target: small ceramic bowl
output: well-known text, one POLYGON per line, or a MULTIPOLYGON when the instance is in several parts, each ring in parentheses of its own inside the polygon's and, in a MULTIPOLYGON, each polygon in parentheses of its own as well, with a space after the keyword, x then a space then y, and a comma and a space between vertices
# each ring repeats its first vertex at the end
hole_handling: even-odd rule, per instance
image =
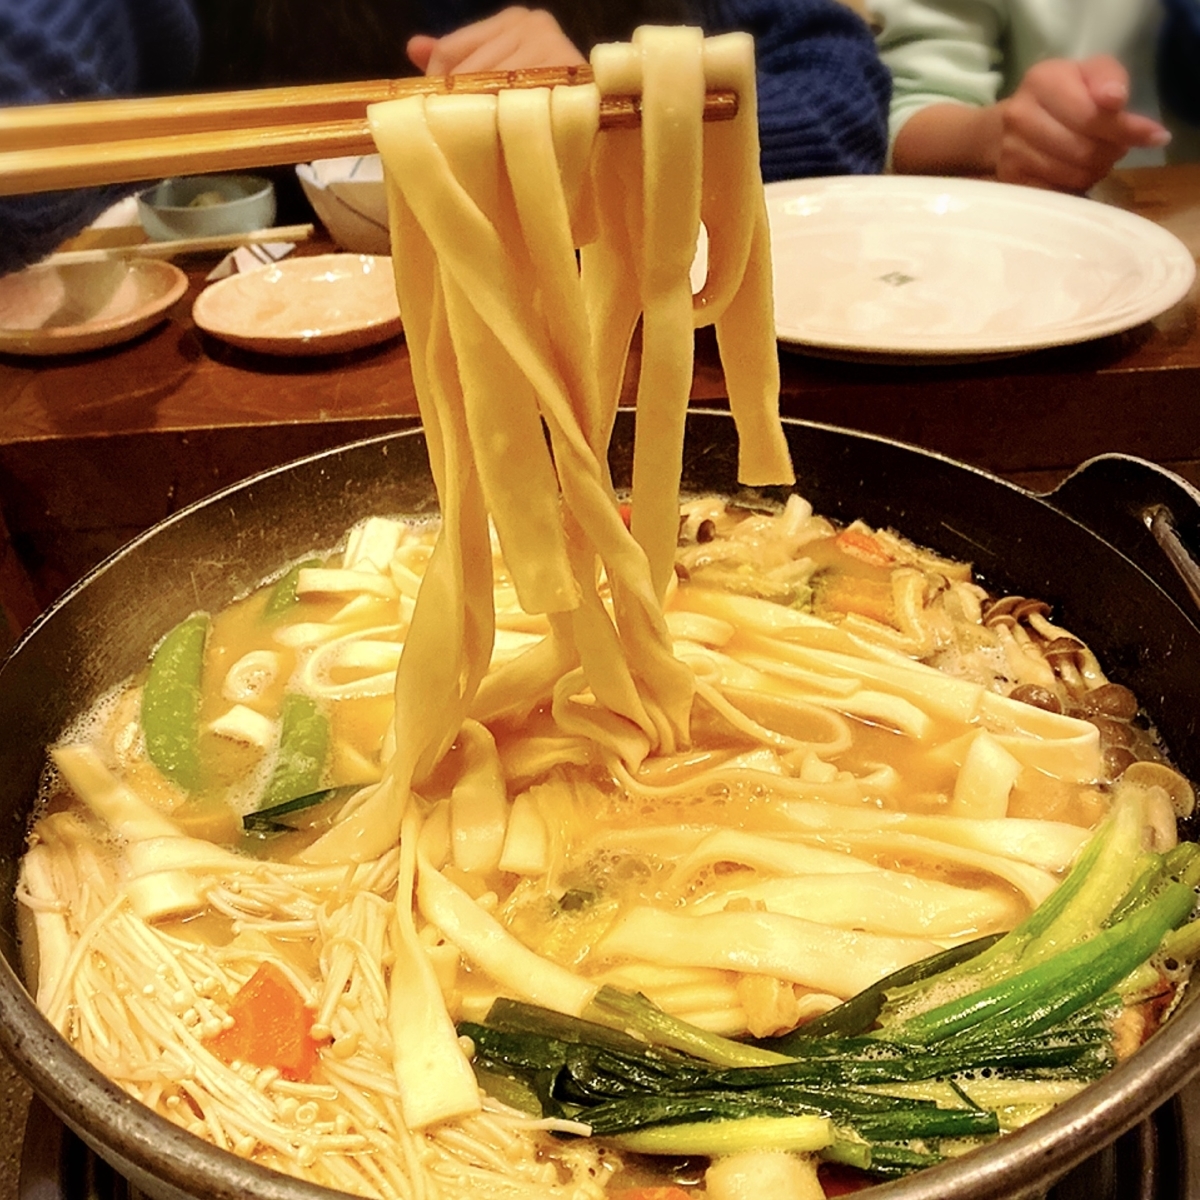
POLYGON ((138 194, 138 210, 143 227, 152 241, 243 233, 268 228, 274 223, 276 209, 274 187, 270 181, 259 176, 241 175, 209 175, 166 179, 138 194))
POLYGON ((24 355, 59 355, 91 350, 128 341, 166 318, 167 310, 185 294, 188 282, 186 275, 172 264, 154 259, 130 260, 113 258, 67 264, 44 263, 0 278, 0 352, 24 355))
POLYGON ((386 194, 379 155, 366 155, 327 159, 297 165, 296 171, 304 192, 318 217, 338 246, 353 253, 382 255, 391 254, 386 194))

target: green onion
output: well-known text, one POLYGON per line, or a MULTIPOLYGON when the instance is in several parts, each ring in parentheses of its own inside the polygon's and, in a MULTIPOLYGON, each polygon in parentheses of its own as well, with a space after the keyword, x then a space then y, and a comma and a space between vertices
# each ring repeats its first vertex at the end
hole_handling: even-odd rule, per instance
POLYGON ((484 1068, 476 1067, 475 1072, 480 1085, 488 1095, 516 1110, 538 1117, 542 1116, 542 1104, 537 1092, 521 1079, 498 1072, 489 1071, 484 1068))
POLYGON ((874 1024, 882 1009, 888 992, 932 977, 962 963, 968 962, 993 946, 1004 935, 992 934, 942 951, 896 971, 819 1017, 805 1023, 786 1034, 773 1038, 757 1040, 758 1045, 788 1056, 814 1038, 830 1036, 850 1037, 865 1032, 874 1024))
POLYGON ((666 1155, 726 1155, 758 1150, 776 1150, 796 1152, 816 1152, 831 1144, 836 1136, 830 1119, 816 1116, 750 1117, 738 1120, 721 1120, 658 1126, 618 1135, 610 1139, 613 1145, 635 1153, 666 1155))
POLYGON ((294 798, 268 808, 261 809, 243 816, 243 828, 261 833, 293 831, 297 827, 287 822, 284 818, 336 799, 345 799, 365 785, 355 784, 315 791, 294 798))
POLYGON ((1153 895, 1157 887, 1173 875, 1166 856, 1153 853, 1146 853, 1141 856, 1136 864, 1134 881, 1124 896, 1113 909, 1104 922, 1105 927, 1119 923, 1145 904, 1153 895))
MULTIPOLYGON (((940 987, 969 985, 974 991, 1012 977, 1013 973, 1088 940, 1095 934, 1132 887, 1140 852, 1143 811, 1139 799, 1119 797, 1111 813, 1096 831, 1061 884, 1022 923, 973 958, 936 976, 940 987)), ((921 981, 890 990, 878 1020, 885 1028, 910 1018, 930 1005, 936 991, 921 981)))
POLYGON ((709 1062, 730 1066, 762 1065, 787 1061, 787 1055, 741 1043, 705 1031, 668 1015, 640 994, 624 992, 606 985, 598 991, 584 1013, 585 1019, 613 1028, 632 1031, 657 1045, 673 1048, 709 1062))
POLYGON ((848 1162, 882 1178, 899 1177, 1033 1118, 1046 1104, 1110 1070, 1116 1060, 1111 1022, 1123 1003, 1118 992, 1150 972, 1155 954, 1200 958, 1200 920, 1183 926, 1196 908, 1195 877, 1200 877, 1200 850, 1182 848, 1161 856, 1140 853, 1141 804, 1119 799, 1112 814, 1085 849, 1057 893, 1011 933, 960 946, 903 969, 802 1029, 751 1046, 707 1033, 660 1011, 644 996, 603 987, 579 1019, 513 1001, 497 1001, 484 1026, 459 1026, 475 1042, 478 1077, 518 1081, 539 1100, 543 1116, 571 1117, 618 1147, 654 1154, 725 1154, 745 1148, 814 1150, 829 1161, 848 1162))
POLYGON ((864 1171, 870 1168, 872 1146, 844 1130, 835 1130, 834 1140, 819 1152, 822 1160, 853 1167, 864 1171))
POLYGON ((656 1095, 610 1101, 590 1108, 580 1117, 591 1125, 593 1134, 606 1137, 638 1128, 703 1120, 734 1120, 768 1116, 827 1115, 869 1141, 891 1141, 935 1137, 967 1137, 995 1135, 1000 1129, 996 1113, 976 1107, 940 1108, 933 1103, 821 1090, 764 1089, 732 1093, 719 1091, 656 1095))
POLYGON ((1144 820, 1143 806, 1139 800, 1118 796, 1114 807, 1060 887, 1019 926, 1029 939, 1021 955, 1023 965, 1030 965, 1088 939, 1099 930, 1133 884, 1140 864, 1140 851, 1144 820))
MULTIPOLYGON (((595 1045, 622 1052, 647 1052, 647 1042, 619 1028, 557 1012, 543 1007, 503 997, 494 1001, 488 1012, 485 1023, 488 1030, 516 1034, 528 1034, 557 1040, 566 1043, 595 1045)), ((674 1060, 679 1062, 688 1061, 682 1055, 670 1055, 674 1060)))
POLYGON ((868 1170, 873 1174, 887 1178, 898 1178, 918 1170, 924 1169, 944 1160, 944 1156, 934 1152, 918 1150, 904 1145, 874 1144, 870 1146, 871 1155, 868 1170))
POLYGON ((1194 906, 1195 896, 1191 889, 1174 881, 1164 887, 1157 898, 1117 925, 1111 926, 1087 941, 997 983, 889 1027, 886 1035, 891 1039, 926 1044, 959 1035, 987 1020, 989 1034, 999 1027, 1019 1028, 1026 1037, 1034 1036, 1110 990, 1156 950, 1165 934, 1185 920, 1194 906))

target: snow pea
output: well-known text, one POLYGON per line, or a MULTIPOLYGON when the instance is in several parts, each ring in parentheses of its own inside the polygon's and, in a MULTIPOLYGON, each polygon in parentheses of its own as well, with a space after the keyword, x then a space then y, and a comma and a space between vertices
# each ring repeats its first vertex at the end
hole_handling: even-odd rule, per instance
POLYGON ((199 746, 199 716, 204 649, 210 622, 209 614, 198 612, 188 617, 169 632, 154 652, 141 700, 141 721, 148 755, 152 763, 167 777, 190 791, 199 788, 202 773, 199 746))
POLYGON ((275 583, 268 597, 263 614, 270 619, 281 615, 298 602, 297 592, 298 579, 300 570, 321 567, 323 562, 315 557, 295 564, 282 576, 275 583))
POLYGON ((329 749, 330 728, 328 719, 311 697, 298 693, 286 693, 281 704, 279 749, 276 762, 259 808, 272 808, 289 800, 315 792, 319 789, 329 749))

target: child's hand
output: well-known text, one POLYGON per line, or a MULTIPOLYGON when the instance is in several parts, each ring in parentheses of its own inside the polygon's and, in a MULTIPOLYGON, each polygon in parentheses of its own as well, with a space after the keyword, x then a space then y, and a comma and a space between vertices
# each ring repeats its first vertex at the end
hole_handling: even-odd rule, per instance
POLYGON ((409 59, 426 75, 443 75, 464 72, 576 65, 584 63, 585 59, 564 33, 553 16, 544 10, 531 10, 521 6, 512 6, 491 17, 463 27, 441 38, 419 35, 410 39, 406 48, 409 59))
POLYGON ((1153 119, 1125 112, 1129 89, 1128 73, 1117 60, 1105 54, 1079 62, 1065 59, 1045 60, 1029 69, 1015 92, 996 106, 999 119, 995 173, 999 180, 1082 193, 1104 177, 1132 146, 1164 146, 1171 135, 1153 119))

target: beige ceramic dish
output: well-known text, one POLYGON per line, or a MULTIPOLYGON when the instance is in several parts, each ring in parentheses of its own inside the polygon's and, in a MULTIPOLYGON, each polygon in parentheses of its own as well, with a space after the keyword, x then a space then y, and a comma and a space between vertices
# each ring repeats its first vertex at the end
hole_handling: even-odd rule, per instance
POLYGON ((380 343, 400 334, 401 324, 390 258, 380 256, 337 254, 294 258, 244 274, 234 275, 209 286, 197 299, 192 311, 195 324, 207 333, 243 348, 274 355, 311 355, 347 351, 380 343))
POLYGON ((179 268, 161 260, 108 258, 99 261, 37 265, 0 278, 0 352, 24 355, 58 355, 92 350, 128 341, 158 323, 186 291, 188 279, 179 268))

